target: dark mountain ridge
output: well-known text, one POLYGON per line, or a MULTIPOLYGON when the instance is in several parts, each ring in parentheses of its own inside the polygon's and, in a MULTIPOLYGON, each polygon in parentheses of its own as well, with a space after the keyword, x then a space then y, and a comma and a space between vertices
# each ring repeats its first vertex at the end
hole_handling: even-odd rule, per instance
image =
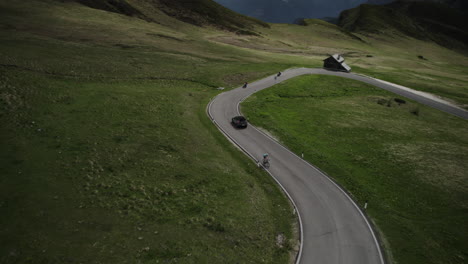
POLYGON ((347 9, 355 7, 367 1, 365 0, 292 0, 214 0, 217 2, 237 12, 260 19, 264 21, 275 23, 293 23, 296 18, 312 18, 333 17, 337 17, 341 11, 347 9))
POLYGON ((229 9, 222 6, 211 0, 136 0, 132 1, 122 0, 60 0, 63 2, 76 2, 89 7, 103 10, 139 18, 150 22, 154 22, 158 23, 158 16, 161 12, 169 16, 190 24, 201 27, 206 26, 212 26, 224 30, 235 32, 239 34, 256 34, 254 29, 256 26, 269 27, 268 24, 259 20, 236 13, 229 9))
MULTIPOLYGON (((401 0, 399 1, 416 2, 430 2, 442 4, 446 5, 449 7, 457 9, 463 12, 466 12, 468 9, 468 1, 464 0, 401 0)), ((371 0, 374 1, 380 1, 378 0, 371 0)))
POLYGON ((389 36, 396 35, 415 38, 423 40, 433 41, 442 46, 454 49, 466 49, 468 45, 468 20, 463 13, 444 4, 424 1, 397 1, 390 4, 382 6, 369 5, 365 4, 353 9, 347 10, 341 13, 339 20, 339 25, 349 31, 366 35, 385 35, 389 36))

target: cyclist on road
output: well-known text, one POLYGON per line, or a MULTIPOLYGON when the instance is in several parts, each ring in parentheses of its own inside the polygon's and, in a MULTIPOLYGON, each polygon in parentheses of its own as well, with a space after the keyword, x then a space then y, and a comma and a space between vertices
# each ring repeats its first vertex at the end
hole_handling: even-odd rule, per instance
POLYGON ((269 162, 269 155, 270 154, 266 153, 264 154, 263 155, 263 159, 262 163, 264 165, 262 166, 269 167, 270 163, 269 162))

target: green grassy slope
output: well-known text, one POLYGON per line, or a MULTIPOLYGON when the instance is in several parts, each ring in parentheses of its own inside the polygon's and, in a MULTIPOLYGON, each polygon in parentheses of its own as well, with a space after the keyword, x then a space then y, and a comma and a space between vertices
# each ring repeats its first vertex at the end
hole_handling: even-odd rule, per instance
POLYGON ((395 101, 395 95, 369 85, 337 77, 323 76, 306 76, 287 81, 248 98, 242 105, 242 110, 252 123, 268 130, 296 153, 303 153, 306 159, 329 174, 350 192, 362 207, 368 201, 367 211, 379 228, 392 251, 394 263, 463 263, 468 255, 466 248, 468 227, 464 222, 467 212, 468 172, 468 122, 408 100, 403 105, 395 101))
MULTIPOLYGON (((93 1, 97 3, 126 3, 138 12, 108 11, 109 7, 91 8, 75 1, 29 0, 0 2, 0 161, 0 262, 91 263, 157 262, 182 263, 251 261, 285 263, 294 252, 295 242, 293 232, 295 220, 287 201, 273 181, 226 141, 209 121, 204 111, 209 99, 218 93, 217 86, 231 88, 290 67, 321 67, 321 60, 329 53, 344 53, 353 70, 449 98, 468 108, 467 63, 463 55, 428 42, 409 38, 389 38, 352 34, 325 22, 310 19, 307 26, 271 24, 269 28, 247 19, 245 29, 227 21, 235 30, 222 30, 210 20, 212 1, 200 2, 205 9, 190 11, 175 2, 162 6, 163 1, 93 1), (185 23, 178 14, 167 15, 177 11, 201 23, 185 23), (286 238, 285 243, 276 244, 282 233, 286 238), (253 31, 253 35, 239 34, 239 30, 253 31), (425 61, 415 55, 424 55, 425 61)), ((220 16, 232 16, 223 9, 220 16)))
POLYGON ((172 28, 119 14, 93 9, 73 3, 30 2, 1 3, 0 92, 1 143, 0 200, 0 263, 149 263, 162 262, 195 263, 248 261, 286 263, 295 244, 293 233, 294 216, 286 198, 272 180, 227 142, 206 117, 205 108, 210 98, 216 94, 218 86, 232 87, 245 80, 255 79, 291 65, 284 59, 282 64, 272 64, 263 55, 214 44, 204 40, 195 33, 194 26, 181 23, 172 28), (284 242, 277 244, 277 236, 284 236, 284 242))
POLYGON ((221 34, 217 34, 209 39, 246 49, 273 53, 272 57, 278 54, 289 54, 313 67, 321 67, 323 59, 330 54, 338 53, 342 54, 354 72, 368 75, 389 81, 415 89, 435 94, 453 102, 468 110, 468 77, 466 56, 459 52, 442 47, 434 42, 408 37, 401 33, 395 34, 383 30, 378 34, 371 34, 351 33, 327 22, 312 19, 308 21, 308 26, 281 24, 272 24, 270 29, 261 30, 262 37, 254 36, 237 36, 221 34))

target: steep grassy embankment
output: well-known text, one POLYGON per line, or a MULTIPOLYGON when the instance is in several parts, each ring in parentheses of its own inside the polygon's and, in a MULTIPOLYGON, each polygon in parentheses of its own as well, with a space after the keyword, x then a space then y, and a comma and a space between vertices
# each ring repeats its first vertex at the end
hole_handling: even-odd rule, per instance
MULTIPOLYGON (((291 66, 286 57, 277 65, 264 55, 214 44, 204 40, 196 27, 173 19, 174 28, 118 14, 90 8, 74 3, 59 3, 51 1, 1 2, 0 61, 0 146, 0 263, 138 263, 173 262, 184 263, 260 262, 286 263, 295 245, 293 230, 295 219, 287 200, 273 181, 226 141, 206 117, 205 108, 210 98, 218 92, 215 88, 221 86, 229 87, 291 66)), ((169 16, 160 20, 171 21, 169 16)))

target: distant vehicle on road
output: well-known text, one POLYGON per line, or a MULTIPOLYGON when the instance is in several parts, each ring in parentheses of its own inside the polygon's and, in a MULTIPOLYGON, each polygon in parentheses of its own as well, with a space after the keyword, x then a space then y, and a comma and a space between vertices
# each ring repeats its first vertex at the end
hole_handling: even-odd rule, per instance
POLYGON ((236 116, 232 118, 232 125, 237 128, 246 128, 247 126, 247 121, 245 117, 241 116, 236 116))

